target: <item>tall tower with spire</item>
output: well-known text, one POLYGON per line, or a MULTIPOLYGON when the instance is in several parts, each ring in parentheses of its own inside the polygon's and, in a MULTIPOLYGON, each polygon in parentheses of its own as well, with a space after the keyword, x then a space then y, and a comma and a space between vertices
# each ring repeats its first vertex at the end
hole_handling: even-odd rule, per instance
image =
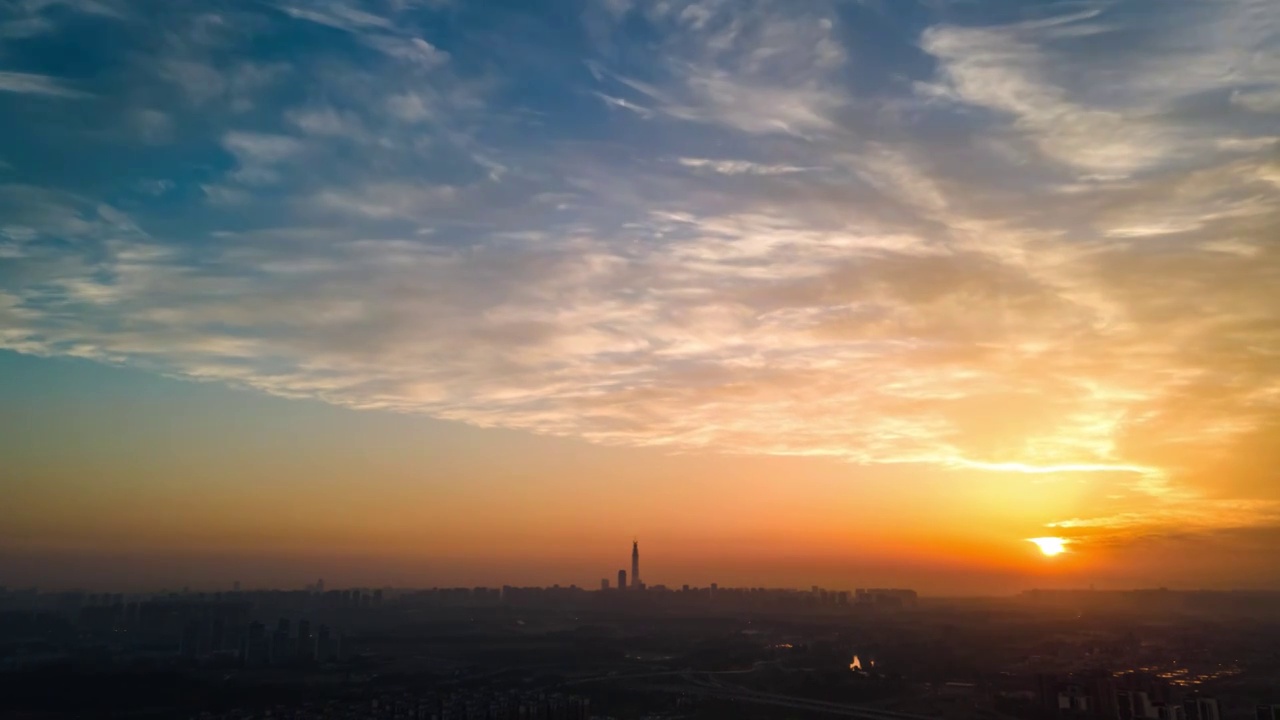
POLYGON ((638 540, 633 540, 633 546, 631 560, 631 575, 630 579, 631 587, 636 589, 640 588, 639 561, 638 540))

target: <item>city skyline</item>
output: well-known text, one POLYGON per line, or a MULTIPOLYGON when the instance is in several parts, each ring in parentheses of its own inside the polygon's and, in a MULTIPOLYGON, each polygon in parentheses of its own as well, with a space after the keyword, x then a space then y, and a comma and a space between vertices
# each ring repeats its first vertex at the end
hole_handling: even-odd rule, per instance
POLYGON ((1280 238, 1280 8, 1273 0, 878 2, 743 0, 464 2, 453 0, 174 3, 44 0, 0 6, 0 585, 46 587, 337 583, 356 585, 598 584, 624 570, 630 583, 911 587, 932 595, 1000 595, 1036 587, 1280 588, 1280 238), (615 548, 644 536, 646 570, 615 548))
MULTIPOLYGON (((662 593, 716 589, 732 592, 747 590, 803 594, 820 591, 852 595, 867 592, 917 592, 904 586, 874 582, 880 578, 909 578, 901 572, 837 575, 824 582, 812 582, 801 575, 792 576, 792 583, 771 584, 763 575, 745 570, 690 570, 675 557, 672 578, 652 583, 637 579, 639 563, 638 539, 633 539, 630 570, 618 569, 616 583, 607 575, 596 585, 577 578, 590 570, 576 569, 569 573, 574 579, 535 579, 544 571, 521 575, 526 581, 509 581, 484 569, 480 574, 457 574, 446 577, 474 579, 470 582, 432 581, 421 565, 402 572, 377 570, 360 576, 365 582, 351 582, 346 574, 336 583, 327 584, 324 578, 282 583, 277 569, 269 575, 248 575, 252 580, 244 582, 237 575, 191 581, 193 574, 167 570, 135 580, 120 580, 120 563, 101 565, 93 583, 57 582, 42 587, 19 572, 7 575, 18 584, 0 585, 0 591, 53 593, 80 592, 145 596, 149 595, 284 592, 302 591, 323 595, 327 586, 335 591, 368 590, 390 590, 407 591, 443 589, 487 590, 536 588, 610 592, 647 590, 662 593), (704 572, 704 576, 690 580, 690 573, 704 572)), ((987 584, 981 592, 936 583, 937 575, 919 575, 925 582, 923 597, 944 598, 969 597, 1010 597, 1038 591, 1125 593, 1155 591, 1227 593, 1280 591, 1259 586, 1178 587, 1108 584, 1073 585, 1055 574, 1024 578, 1027 582, 1048 581, 1041 585, 987 584)), ((283 575, 292 578, 306 577, 306 572, 335 565, 310 563, 283 575)), ((253 568, 242 559, 224 559, 223 565, 230 573, 253 568)))

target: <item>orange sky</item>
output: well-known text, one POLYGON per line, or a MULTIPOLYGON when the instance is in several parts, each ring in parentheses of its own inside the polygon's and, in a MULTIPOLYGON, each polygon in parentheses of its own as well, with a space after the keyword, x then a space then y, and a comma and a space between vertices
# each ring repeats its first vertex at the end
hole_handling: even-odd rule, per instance
POLYGON ((4 563, 12 583, 222 587, 235 581, 294 585, 321 575, 332 583, 409 584, 595 583, 627 566, 630 538, 639 537, 648 582, 852 587, 902 584, 933 593, 983 594, 1053 586, 1270 586, 1276 581, 1268 536, 1187 526, 1188 535, 1147 536, 1124 527, 1052 529, 1050 523, 1090 515, 1127 478, 1092 472, 1031 474, 910 464, 864 467, 839 460, 621 448, 275 399, 115 370, 9 356, 6 362, 42 387, 37 398, 9 392, 19 403, 4 414, 9 501, 2 507, 4 563), (1050 534, 1074 538, 1068 553, 1050 560, 1025 539, 1050 534), (119 385, 86 401, 77 383, 119 385), (70 423, 64 404, 74 399, 77 410, 70 423), (84 439, 73 443, 49 442, 58 436, 84 439), (1218 553, 1231 553, 1228 570, 1218 553), (71 378, 89 369, 89 381, 71 378))

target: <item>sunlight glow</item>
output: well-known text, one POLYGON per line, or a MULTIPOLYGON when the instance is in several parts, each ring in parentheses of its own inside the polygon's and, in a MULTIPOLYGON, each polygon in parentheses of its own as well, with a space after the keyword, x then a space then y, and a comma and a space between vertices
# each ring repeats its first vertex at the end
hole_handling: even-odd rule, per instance
POLYGON ((1058 537, 1041 537, 1037 538, 1030 538, 1028 541, 1035 544, 1044 555, 1050 557, 1057 556, 1065 551, 1068 540, 1058 537))
POLYGON ((1001 472, 1014 472, 1028 474, 1043 474, 1089 472, 1112 472, 1148 475, 1158 474, 1159 470, 1149 467, 1131 464, 1083 463, 1073 463, 1038 465, 1019 462, 985 462, 969 460, 961 460, 956 463, 962 467, 1001 472))

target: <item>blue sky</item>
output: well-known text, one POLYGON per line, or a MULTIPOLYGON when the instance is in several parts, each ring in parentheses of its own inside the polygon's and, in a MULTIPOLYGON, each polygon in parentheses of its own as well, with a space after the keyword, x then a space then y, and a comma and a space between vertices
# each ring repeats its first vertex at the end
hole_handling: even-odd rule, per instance
POLYGON ((0 348, 40 357, 65 356, 293 398, 620 446, 834 459, 866 468, 899 466, 1092 479, 1087 499, 1052 518, 1059 530, 1116 538, 1181 530, 1269 527, 1280 521, 1274 464, 1280 409, 1280 247, 1280 10, 1269 0, 1083 2, 698 1, 498 2, 419 0, 170 3, 105 0, 10 0, 0 5, 0 348))

